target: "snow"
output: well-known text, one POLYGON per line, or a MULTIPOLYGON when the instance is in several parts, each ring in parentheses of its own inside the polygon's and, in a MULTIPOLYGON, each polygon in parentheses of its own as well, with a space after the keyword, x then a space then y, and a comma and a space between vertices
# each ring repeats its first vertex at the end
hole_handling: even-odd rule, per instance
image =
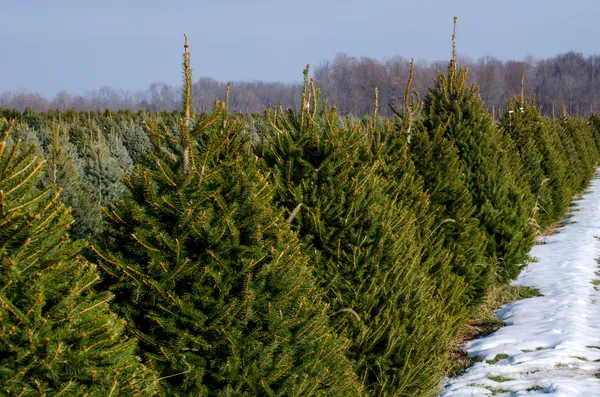
POLYGON ((533 246, 531 256, 537 258, 537 262, 531 263, 514 283, 537 288, 544 295, 504 305, 496 314, 507 325, 494 333, 465 345, 469 356, 482 359, 460 376, 446 380, 444 390, 438 397, 495 396, 535 396, 540 395, 570 397, 600 395, 600 360, 600 294, 593 281, 600 280, 599 266, 600 250, 600 179, 595 179, 591 184, 588 192, 578 201, 570 219, 559 229, 557 234, 542 239, 542 245, 533 246))

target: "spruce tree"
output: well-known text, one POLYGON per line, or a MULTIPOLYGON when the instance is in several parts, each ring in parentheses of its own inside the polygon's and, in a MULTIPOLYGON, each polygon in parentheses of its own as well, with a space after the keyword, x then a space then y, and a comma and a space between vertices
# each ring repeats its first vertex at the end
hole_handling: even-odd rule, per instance
POLYGON ((43 145, 43 135, 46 135, 41 126, 37 127, 41 129, 34 129, 28 120, 25 122, 21 122, 16 124, 8 138, 8 144, 11 144, 15 141, 19 140, 22 142, 30 144, 35 145, 38 150, 40 154, 44 154, 43 145))
MULTIPOLYGON (((111 151, 117 150, 125 147, 113 145, 113 150, 111 148, 99 129, 97 129, 89 137, 85 147, 85 153, 84 178, 92 187, 97 200, 101 205, 106 206, 120 199, 124 192, 125 188, 122 182, 124 171, 111 151)), ((131 160, 128 156, 129 164, 131 164, 131 160)))
POLYGON ((67 230, 72 221, 69 209, 60 202, 59 191, 52 189, 39 190, 34 187, 41 177, 44 162, 36 153, 36 147, 16 142, 11 145, 7 142, 10 129, 0 126, 0 231, 0 349, 0 388, 5 395, 42 396, 68 395, 72 396, 153 395, 155 377, 134 357, 135 343, 124 335, 125 323, 109 310, 112 293, 93 291, 100 278, 94 266, 82 259, 79 254, 85 243, 70 241, 67 230))
POLYGON ((564 149, 558 130, 558 124, 555 120, 541 119, 539 122, 539 127, 533 130, 536 134, 536 140, 539 150, 543 157, 541 164, 544 173, 549 179, 549 188, 552 198, 552 205, 544 207, 545 211, 549 213, 552 222, 558 221, 564 214, 575 192, 569 183, 569 160, 564 149))
POLYGON ((589 122, 590 122, 592 129, 592 131, 596 146, 596 148, 600 153, 600 116, 596 114, 593 114, 590 118, 589 122))
POLYGON ((482 229, 476 215, 477 208, 473 201, 473 197, 468 187, 464 166, 460 159, 456 146, 444 136, 444 127, 438 127, 431 131, 426 130, 421 122, 415 124, 415 132, 410 145, 410 152, 416 168, 423 179, 424 187, 430 196, 432 212, 435 216, 434 230, 443 236, 444 245, 452 254, 451 265, 455 273, 463 278, 469 286, 468 294, 472 304, 479 302, 484 296, 491 280, 491 263, 484 255, 489 237, 482 229))
POLYGON ((119 125, 120 131, 120 136, 122 136, 123 142, 134 165, 142 161, 144 156, 152 151, 152 144, 141 122, 137 123, 130 119, 124 121, 119 125))
POLYGON ((123 173, 129 173, 132 169, 134 165, 132 160, 124 143, 123 137, 113 130, 110 133, 107 138, 106 143, 109 149, 111 155, 116 161, 119 167, 123 173))
POLYGON ((563 113, 563 117, 557 120, 557 128, 564 150, 569 162, 568 174, 567 178, 571 187, 571 196, 583 190, 596 172, 596 166, 598 162, 598 154, 591 126, 587 120, 577 117, 570 117, 566 112, 566 105, 563 113))
MULTIPOLYGON (((414 200, 428 205, 419 211, 416 203, 409 203, 418 220, 430 219, 419 227, 426 233, 422 238, 429 241, 427 245, 431 250, 436 244, 436 240, 440 240, 443 247, 450 255, 449 261, 453 272, 462 278, 468 285, 467 294, 471 304, 475 304, 484 296, 490 281, 491 270, 490 263, 486 263, 483 256, 487 242, 487 235, 481 230, 479 221, 475 216, 476 208, 466 182, 464 168, 454 144, 443 136, 444 131, 443 126, 431 131, 425 130, 421 114, 421 99, 416 91, 411 92, 411 83, 415 65, 411 62, 411 68, 403 105, 400 111, 393 110, 396 116, 393 120, 394 134, 386 134, 393 137, 388 149, 387 167, 397 182, 394 186, 399 188, 401 196, 412 196, 416 193, 406 194, 418 187, 428 195, 428 200, 414 200), (401 183, 412 171, 416 176, 408 179, 407 183, 401 183), (393 170, 393 164, 405 165, 393 170)), ((434 251, 429 255, 437 258, 444 256, 434 251)))
POLYGON ((106 285, 117 294, 117 308, 128 320, 131 330, 139 339, 145 362, 161 375, 160 387, 164 395, 197 396, 209 395, 338 396, 362 395, 362 388, 346 355, 348 341, 333 334, 328 323, 327 306, 322 302, 306 256, 301 252, 299 243, 279 211, 272 206, 272 188, 251 152, 251 146, 239 123, 227 116, 224 104, 217 100, 212 114, 200 119, 191 117, 191 78, 186 38, 183 102, 186 111, 177 131, 173 133, 152 123, 148 124, 155 152, 126 179, 128 195, 108 210, 104 245, 92 247, 106 276, 106 285))
POLYGON ((381 134, 370 134, 363 123, 346 120, 342 123, 335 110, 319 102, 317 90, 308 87, 307 68, 301 112, 271 111, 269 117, 272 133, 265 148, 261 147, 256 151, 264 156, 266 167, 272 171, 277 190, 275 200, 288 214, 288 218, 302 239, 305 251, 310 252, 315 264, 315 274, 326 292, 325 297, 333 309, 332 318, 339 333, 352 337, 350 357, 357 362, 356 369, 371 395, 419 396, 431 394, 437 387, 445 365, 446 355, 455 338, 458 324, 465 318, 464 284, 450 273, 445 282, 437 284, 424 261, 427 240, 422 239, 420 220, 416 219, 411 206, 426 207, 427 203, 410 200, 426 200, 422 193, 414 192, 408 201, 393 186, 398 183, 383 171, 386 155, 377 152, 384 144, 371 141, 381 134))
MULTIPOLYGON (((556 221, 562 210, 554 207, 563 200, 561 199, 555 204, 556 194, 562 194, 563 187, 557 175, 557 170, 546 170, 552 174, 553 178, 546 174, 544 167, 545 154, 548 154, 543 145, 544 125, 540 111, 532 100, 526 103, 522 87, 521 95, 510 100, 507 112, 500 118, 499 127, 512 139, 512 145, 519 154, 531 191, 536 199, 535 225, 540 231, 556 221)), ((523 69, 523 81, 525 72, 523 69)))
POLYGON ((477 209, 476 215, 482 227, 489 237, 486 249, 486 261, 497 262, 496 275, 501 280, 506 280, 516 277, 533 241, 534 230, 530 221, 535 205, 535 201, 522 174, 522 164, 503 146, 507 142, 487 111, 475 84, 468 86, 468 71, 456 65, 456 50, 445 74, 440 73, 426 96, 423 110, 424 118, 424 126, 429 132, 443 128, 443 136, 455 145, 464 167, 465 178, 477 209))
POLYGON ((75 146, 70 141, 63 126, 55 123, 52 128, 49 141, 45 151, 45 157, 48 165, 41 179, 42 187, 47 188, 57 185, 61 190, 61 201, 66 205, 71 208, 74 221, 69 231, 72 238, 77 239, 92 237, 97 235, 102 218, 102 211, 91 186, 87 180, 83 179, 84 162, 80 157, 75 146))

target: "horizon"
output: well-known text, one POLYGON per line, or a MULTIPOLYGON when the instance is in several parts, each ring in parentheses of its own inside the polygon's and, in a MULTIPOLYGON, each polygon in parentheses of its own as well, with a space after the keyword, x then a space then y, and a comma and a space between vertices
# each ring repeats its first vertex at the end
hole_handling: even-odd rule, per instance
POLYGON ((90 2, 87 6, 73 0, 59 0, 51 4, 38 0, 3 5, 4 22, 0 27, 0 54, 12 54, 0 66, 0 92, 24 90, 52 98, 62 89, 78 95, 106 86, 130 91, 143 90, 155 81, 179 86, 184 33, 189 35, 194 79, 210 77, 220 81, 262 81, 292 83, 300 81, 305 64, 316 66, 331 59, 339 53, 382 60, 396 56, 431 61, 450 59, 451 52, 452 17, 458 16, 457 52, 474 59, 490 55, 501 60, 522 60, 529 55, 545 58, 572 51, 593 55, 597 50, 594 38, 600 31, 595 21, 599 15, 600 5, 590 0, 573 0, 567 10, 538 0, 526 3, 510 0, 500 7, 469 0, 451 4, 438 0, 422 4, 399 4, 390 0, 382 0, 367 7, 357 1, 323 3, 312 0, 288 4, 268 0, 251 4, 236 0, 223 4, 183 1, 165 6, 155 0, 147 1, 134 0, 125 4, 112 0, 95 5, 90 2))
MULTIPOLYGON (((10 89, 3 89, 0 84, 0 94, 9 92, 20 93, 38 94, 47 99, 52 99, 63 90, 75 96, 82 96, 99 90, 103 88, 108 87, 117 91, 123 91, 127 93, 133 93, 148 90, 151 85, 156 83, 161 84, 166 84, 177 89, 181 87, 181 82, 168 82, 160 79, 150 80, 146 86, 126 88, 104 84, 79 90, 70 90, 66 88, 60 88, 49 94, 23 86, 10 89)), ((301 85, 303 71, 307 65, 310 66, 310 72, 321 65, 326 62, 332 62, 337 55, 342 54, 352 58, 360 59, 364 57, 373 59, 379 62, 383 62, 398 57, 410 61, 411 57, 401 55, 397 54, 380 58, 374 58, 361 55, 342 53, 337 52, 330 57, 316 64, 304 64, 298 73, 300 78, 293 80, 271 80, 254 78, 244 79, 218 79, 212 76, 204 75, 193 75, 194 84, 202 78, 206 78, 213 79, 220 83, 232 83, 233 86, 237 83, 251 83, 255 82, 274 83, 278 83, 286 85, 301 85)), ((569 53, 573 53, 582 54, 584 58, 592 56, 600 55, 600 51, 597 53, 585 53, 578 51, 569 50, 545 57, 539 57, 534 54, 528 54, 520 59, 507 58, 503 59, 490 54, 475 57, 457 52, 459 64, 465 61, 475 63, 484 58, 489 57, 505 62, 509 62, 513 61, 526 63, 532 60, 543 60, 552 58, 569 53)), ((434 60, 422 59, 414 59, 415 65, 426 67, 439 63, 450 62, 451 54, 445 59, 438 59, 434 60)), ((181 53, 183 54, 183 44, 184 40, 182 35, 181 53)))

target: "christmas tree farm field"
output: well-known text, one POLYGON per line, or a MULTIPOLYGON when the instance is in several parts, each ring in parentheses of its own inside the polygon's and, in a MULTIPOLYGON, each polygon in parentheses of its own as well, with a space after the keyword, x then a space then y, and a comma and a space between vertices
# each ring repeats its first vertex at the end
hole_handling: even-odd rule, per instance
POLYGON ((393 118, 379 116, 378 90, 374 90, 373 115, 361 119, 347 115, 321 97, 306 68, 300 109, 273 107, 261 117, 232 114, 226 100, 216 99, 211 113, 193 113, 190 56, 187 39, 183 59, 182 111, 159 113, 2 112, 16 122, 2 122, 0 152, 0 389, 11 396, 107 396, 434 396, 442 390, 443 379, 455 369, 451 362, 463 329, 501 291, 516 292, 509 285, 532 260, 529 253, 537 235, 565 217, 573 197, 582 192, 594 176, 600 157, 600 121, 563 114, 559 117, 543 117, 533 98, 513 97, 499 117, 487 111, 476 84, 468 84, 469 72, 457 63, 455 51, 446 71, 440 71, 423 99, 411 89, 412 71, 402 103, 395 104, 393 118))

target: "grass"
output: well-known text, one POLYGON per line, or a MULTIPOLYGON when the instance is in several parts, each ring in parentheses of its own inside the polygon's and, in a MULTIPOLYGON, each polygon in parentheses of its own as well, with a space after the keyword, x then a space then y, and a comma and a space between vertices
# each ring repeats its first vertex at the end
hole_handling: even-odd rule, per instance
POLYGON ((501 376, 491 376, 487 378, 489 379, 496 382, 501 383, 511 381, 515 379, 508 378, 501 376))
POLYGON ((582 361, 590 361, 586 358, 581 356, 570 356, 570 357, 578 359, 582 361))
POLYGON ((567 218, 560 221, 554 223, 549 226, 544 230, 538 233, 537 234, 535 239, 533 245, 543 245, 547 243, 543 241, 543 238, 557 234, 559 231, 559 229, 569 224, 575 223, 576 222, 566 220, 569 218, 567 218))
POLYGON ((494 359, 486 361, 489 364, 494 364, 501 360, 502 360, 509 357, 509 355, 507 354, 502 353, 495 356, 494 359))
POLYGON ((498 394, 507 393, 511 393, 514 391, 507 389, 497 388, 493 388, 489 386, 481 384, 472 383, 467 386, 474 387, 480 387, 488 390, 492 392, 492 396, 494 396, 498 394))
POLYGON ((457 376, 480 359, 467 356, 467 352, 460 345, 468 341, 482 337, 494 332, 505 324, 494 315, 494 311, 498 309, 503 305, 507 303, 541 295, 538 290, 530 287, 506 285, 492 286, 483 302, 474 311, 469 322, 463 326, 459 335, 456 348, 451 353, 449 359, 449 367, 447 371, 449 377, 457 376))
POLYGON ((542 239, 544 238, 558 233, 558 229, 562 226, 560 222, 556 222, 549 227, 545 230, 537 234, 535 239, 533 245, 543 245, 547 243, 542 239))
POLYGON ((526 389, 526 391, 529 391, 544 390, 545 388, 541 386, 537 385, 526 389))
POLYGON ((492 392, 492 396, 494 396, 498 394, 508 393, 512 393, 512 390, 506 389, 491 389, 492 392))
MULTIPOLYGON (((600 278, 599 278, 591 281, 594 286, 594 289, 598 291, 600 287, 600 278)), ((598 270, 594 274, 598 277, 600 277, 600 270, 598 270)), ((598 264, 599 269, 600 269, 600 259, 596 259, 596 261, 598 264)), ((600 239, 598 236, 594 236, 595 238, 600 239)))

